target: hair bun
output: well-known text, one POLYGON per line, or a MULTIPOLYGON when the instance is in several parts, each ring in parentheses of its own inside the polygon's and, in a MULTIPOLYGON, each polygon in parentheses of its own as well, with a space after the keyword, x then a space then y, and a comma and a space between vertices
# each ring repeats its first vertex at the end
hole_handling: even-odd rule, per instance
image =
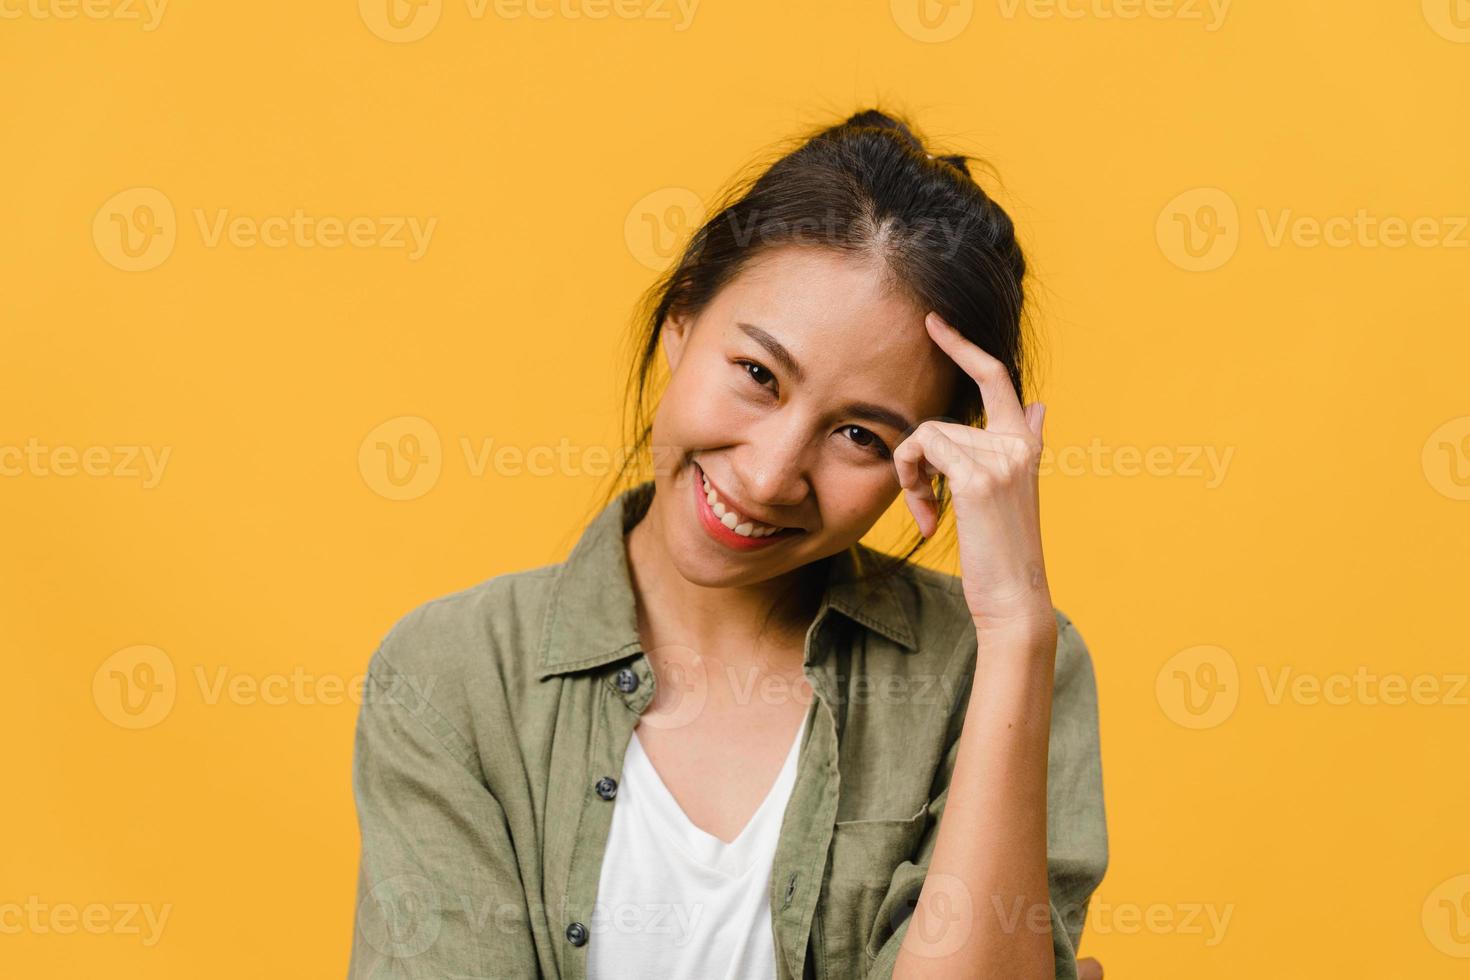
POLYGON ((967 158, 964 154, 953 154, 949 155, 942 155, 936 158, 955 167, 968 176, 970 175, 967 158))
POLYGON ((937 159, 949 164, 970 177, 967 155, 961 154, 936 155, 929 152, 922 142, 904 122, 876 109, 868 109, 853 114, 843 123, 841 127, 865 127, 886 129, 898 134, 912 147, 930 159, 937 159))
POLYGON ((912 146, 922 151, 923 147, 922 142, 916 137, 907 124, 876 109, 869 109, 853 114, 842 125, 846 127, 872 127, 888 129, 899 134, 912 146))

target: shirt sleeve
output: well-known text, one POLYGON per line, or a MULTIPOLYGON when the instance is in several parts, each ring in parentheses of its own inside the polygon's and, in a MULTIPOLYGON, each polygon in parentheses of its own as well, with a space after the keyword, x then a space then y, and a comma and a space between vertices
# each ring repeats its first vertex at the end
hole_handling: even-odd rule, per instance
POLYGON ((353 780, 361 838, 361 849, 349 980, 441 980, 448 977, 541 977, 529 922, 528 907, 504 810, 482 780, 474 748, 435 707, 426 694, 442 684, 393 669, 381 647, 372 658, 365 680, 354 745, 353 780))
MULTIPOLYGON (((1048 760, 1048 858, 1049 904, 1057 980, 1074 980, 1083 924, 1092 894, 1101 881, 1109 861, 1102 789, 1096 686, 1089 650, 1070 619, 1058 611, 1059 630, 1048 760)), ((947 752, 937 784, 941 790, 929 803, 930 822, 915 860, 899 865, 879 909, 868 946, 871 959, 868 978, 890 980, 935 847, 959 746, 957 733, 947 752)), ((1025 928, 1023 917, 1017 927, 1025 928)))

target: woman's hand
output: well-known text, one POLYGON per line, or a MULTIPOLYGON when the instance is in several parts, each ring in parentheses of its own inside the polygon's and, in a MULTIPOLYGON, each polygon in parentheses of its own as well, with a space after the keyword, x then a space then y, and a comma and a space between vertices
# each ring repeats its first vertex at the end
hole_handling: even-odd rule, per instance
POLYGON ((985 428, 931 419, 922 423, 894 450, 893 458, 905 498, 926 538, 937 529, 938 511, 931 478, 941 472, 947 479, 956 518, 964 593, 977 629, 983 634, 1020 631, 1048 650, 1047 637, 1055 641, 1056 625, 1042 553, 1038 484, 1045 406, 1036 402, 1022 409, 1004 365, 945 322, 936 312, 930 312, 924 320, 932 338, 979 386, 986 412, 985 428))

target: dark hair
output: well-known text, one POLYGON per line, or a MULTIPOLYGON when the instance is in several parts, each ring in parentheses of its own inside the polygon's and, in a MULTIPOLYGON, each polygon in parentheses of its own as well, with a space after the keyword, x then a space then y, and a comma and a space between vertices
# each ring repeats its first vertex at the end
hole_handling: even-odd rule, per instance
MULTIPOLYGON (((754 257, 771 248, 793 244, 880 255, 890 285, 906 293, 923 311, 935 310, 968 338, 1004 363, 1023 405, 1028 363, 1023 323, 1025 260, 1009 216, 971 177, 967 153, 933 155, 905 121, 873 108, 801 137, 753 176, 738 177, 720 196, 711 216, 694 232, 677 262, 644 293, 635 325, 625 420, 629 450, 606 491, 602 506, 610 503, 651 449, 652 379, 665 320, 671 313, 697 317, 754 257)), ((946 415, 951 420, 983 425, 984 415, 978 386, 964 378, 946 415)), ((885 575, 916 554, 926 542, 916 531, 913 546, 876 571, 885 575)), ((937 487, 941 518, 948 508, 948 490, 941 476, 937 487)))

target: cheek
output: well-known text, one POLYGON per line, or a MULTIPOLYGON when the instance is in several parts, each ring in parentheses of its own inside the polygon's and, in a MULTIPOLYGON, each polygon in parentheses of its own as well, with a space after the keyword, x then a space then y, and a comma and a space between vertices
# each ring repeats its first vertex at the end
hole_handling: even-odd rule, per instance
POLYGON ((720 374, 722 363, 718 357, 711 358, 696 350, 690 350, 661 396, 656 414, 655 426, 663 442, 693 448, 723 443, 746 417, 748 409, 733 386, 734 379, 720 374))
POLYGON ((896 496, 897 482, 888 469, 876 468, 859 472, 846 467, 841 473, 833 472, 817 490, 822 506, 824 526, 847 535, 861 536, 881 517, 896 496))

